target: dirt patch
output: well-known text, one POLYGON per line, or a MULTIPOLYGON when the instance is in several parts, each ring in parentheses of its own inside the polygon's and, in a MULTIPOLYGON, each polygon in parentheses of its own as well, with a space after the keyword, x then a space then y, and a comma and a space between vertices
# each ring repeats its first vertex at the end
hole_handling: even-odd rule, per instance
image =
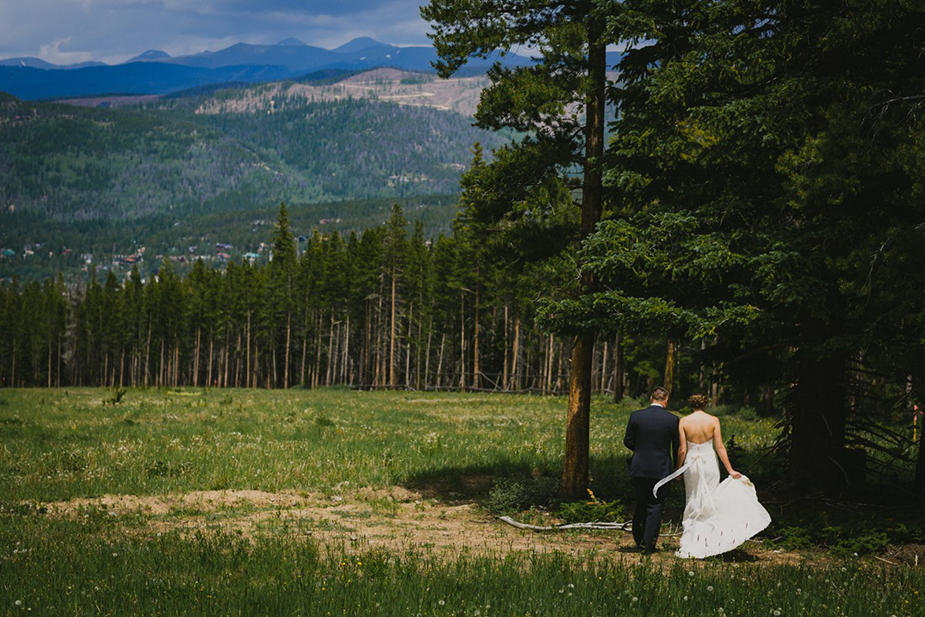
POLYGON ((150 495, 106 495, 96 498, 82 498, 64 502, 53 502, 46 505, 50 512, 66 516, 72 516, 91 508, 103 508, 117 515, 135 513, 155 515, 163 515, 180 510, 196 510, 205 511, 245 506, 252 508, 281 507, 292 507, 302 502, 303 498, 293 492, 273 493, 251 490, 237 490, 235 491, 198 491, 182 494, 150 495))
MULTIPOLYGON (((176 530, 231 533, 254 539, 267 535, 310 536, 326 550, 360 552, 379 548, 399 552, 428 552, 447 557, 464 554, 505 556, 514 553, 561 553, 577 556, 593 555, 633 563, 645 558, 636 550, 630 533, 621 531, 598 531, 538 532, 515 529, 480 509, 472 502, 446 503, 401 487, 383 489, 362 488, 349 492, 345 490, 332 495, 285 492, 274 493, 250 490, 206 491, 164 495, 113 495, 45 504, 52 515, 77 516, 91 508, 105 509, 115 520, 124 515, 147 515, 141 533, 176 530)), ((748 542, 744 547, 722 558, 728 562, 801 563, 806 558, 798 554, 767 549, 759 542, 748 542)), ((663 550, 650 558, 669 566, 677 561, 673 554, 678 540, 675 535, 663 538, 663 550)))
POLYGON ((899 546, 891 546, 886 552, 881 560, 891 564, 911 566, 925 568, 925 545, 921 544, 910 544, 899 546))

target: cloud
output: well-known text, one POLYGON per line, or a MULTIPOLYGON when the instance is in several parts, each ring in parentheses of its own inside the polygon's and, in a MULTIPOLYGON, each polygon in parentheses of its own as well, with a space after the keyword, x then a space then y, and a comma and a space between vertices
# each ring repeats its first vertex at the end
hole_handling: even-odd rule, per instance
POLYGON ((62 64, 91 60, 119 63, 148 49, 161 49, 174 56, 219 49, 234 43, 272 44, 293 36, 311 45, 334 47, 358 36, 368 36, 397 45, 430 44, 425 35, 429 26, 419 17, 419 0, 30 0, 0 3, 0 58, 19 56, 37 56, 50 62, 62 64))
POLYGON ((54 64, 63 65, 73 64, 93 60, 92 55, 88 52, 61 50, 62 46, 70 45, 71 37, 66 38, 56 40, 50 44, 42 45, 39 52, 38 56, 43 59, 54 64))

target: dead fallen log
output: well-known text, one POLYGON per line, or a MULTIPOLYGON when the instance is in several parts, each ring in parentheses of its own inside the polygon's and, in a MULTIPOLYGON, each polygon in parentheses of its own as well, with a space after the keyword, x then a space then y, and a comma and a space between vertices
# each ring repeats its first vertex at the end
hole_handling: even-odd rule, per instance
POLYGON ((632 527, 632 522, 601 522, 575 523, 551 526, 540 526, 527 524, 519 522, 507 516, 501 516, 500 519, 504 522, 520 529, 539 531, 553 531, 575 529, 601 529, 610 530, 631 531, 632 527))

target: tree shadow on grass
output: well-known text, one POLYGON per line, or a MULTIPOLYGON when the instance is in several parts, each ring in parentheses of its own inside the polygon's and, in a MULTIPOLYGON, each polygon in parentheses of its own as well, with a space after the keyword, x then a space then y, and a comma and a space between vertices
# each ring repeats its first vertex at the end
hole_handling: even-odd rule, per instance
MULTIPOLYGON (((523 503, 523 510, 537 504, 554 510, 561 501, 557 488, 562 469, 558 467, 542 467, 508 459, 502 459, 489 465, 447 466, 413 474, 400 484, 406 488, 419 492, 427 498, 450 502, 475 502, 484 507, 491 500, 493 490, 511 489, 513 484, 520 484, 527 493, 535 496, 536 503, 523 503)), ((590 487, 595 500, 621 503, 630 514, 635 502, 635 489, 626 469, 625 457, 617 455, 591 458, 590 487)), ((665 515, 667 519, 679 520, 684 506, 684 495, 683 486, 672 487, 672 492, 666 504, 665 515)), ((592 500, 592 495, 588 494, 578 501, 592 500)))
MULTIPOLYGON (((427 498, 450 502, 473 501, 484 503, 495 485, 506 479, 526 479, 534 477, 535 468, 529 465, 508 460, 503 460, 490 465, 449 466, 413 474, 400 484, 406 488, 419 492, 427 498)), ((548 475, 541 470, 538 475, 543 476, 548 475)))

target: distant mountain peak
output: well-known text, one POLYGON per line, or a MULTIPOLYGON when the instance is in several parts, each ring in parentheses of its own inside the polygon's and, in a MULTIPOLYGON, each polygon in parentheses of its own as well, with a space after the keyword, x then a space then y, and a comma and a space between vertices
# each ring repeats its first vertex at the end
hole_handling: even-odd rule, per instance
POLYGON ((170 58, 170 55, 161 50, 148 50, 134 57, 127 61, 128 62, 149 61, 170 58))
POLYGON ((391 47, 391 45, 382 43, 370 37, 358 37, 334 49, 333 51, 341 53, 353 53, 375 46, 386 46, 391 47))
POLYGON ((299 39, 291 37, 277 43, 278 46, 293 46, 306 47, 307 45, 299 39))

